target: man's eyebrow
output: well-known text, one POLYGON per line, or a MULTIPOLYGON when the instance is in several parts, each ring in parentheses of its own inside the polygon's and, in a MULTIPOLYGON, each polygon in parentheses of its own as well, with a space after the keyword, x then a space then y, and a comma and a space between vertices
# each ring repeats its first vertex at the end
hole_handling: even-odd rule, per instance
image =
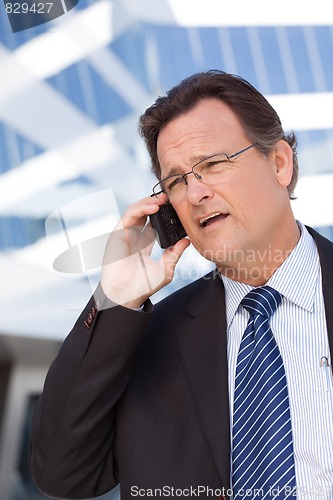
POLYGON ((186 170, 183 172, 181 171, 181 167, 173 167, 173 169, 172 167, 164 177, 165 178, 172 176, 172 175, 183 174, 183 173, 188 170, 186 170))

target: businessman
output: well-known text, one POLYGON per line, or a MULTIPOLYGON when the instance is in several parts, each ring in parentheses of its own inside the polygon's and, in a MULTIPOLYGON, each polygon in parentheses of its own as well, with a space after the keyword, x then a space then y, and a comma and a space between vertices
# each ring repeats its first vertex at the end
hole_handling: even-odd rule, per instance
POLYGON ((64 343, 47 376, 44 391, 36 407, 32 423, 31 472, 37 486, 48 495, 66 498, 84 498, 102 495, 120 483, 121 498, 201 497, 333 499, 333 399, 331 361, 333 338, 333 244, 295 219, 290 205, 298 175, 295 135, 284 133, 278 115, 262 95, 244 79, 215 70, 192 75, 161 97, 140 117, 140 131, 146 143, 157 179, 152 195, 130 206, 113 232, 106 249, 100 285, 64 343), (152 306, 149 296, 173 280, 175 266, 189 245, 215 264, 217 269, 152 306), (166 203, 172 203, 188 236, 165 250, 159 262, 151 259, 151 228, 146 219, 166 203))

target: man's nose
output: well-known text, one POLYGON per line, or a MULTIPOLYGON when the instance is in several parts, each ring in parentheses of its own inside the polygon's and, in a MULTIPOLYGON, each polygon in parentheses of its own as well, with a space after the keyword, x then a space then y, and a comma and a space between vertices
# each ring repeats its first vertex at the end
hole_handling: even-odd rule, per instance
POLYGON ((209 185, 204 183, 201 179, 197 179, 195 175, 188 175, 187 178, 186 194, 186 198, 190 203, 194 204, 198 204, 204 199, 211 198, 214 193, 213 187, 209 185))

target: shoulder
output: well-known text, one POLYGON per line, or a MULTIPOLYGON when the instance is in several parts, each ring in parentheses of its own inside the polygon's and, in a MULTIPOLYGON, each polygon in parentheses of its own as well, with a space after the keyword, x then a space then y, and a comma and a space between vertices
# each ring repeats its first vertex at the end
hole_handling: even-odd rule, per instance
POLYGON ((217 270, 215 270, 171 294, 161 301, 154 305, 154 310, 152 316, 152 321, 151 325, 156 329, 157 323, 160 331, 166 329, 173 329, 187 322, 191 318, 195 317, 201 312, 208 313, 211 307, 216 307, 216 300, 224 301, 224 290, 223 283, 217 270))
POLYGON ((172 306, 176 306, 177 309, 185 309, 196 300, 205 302, 209 296, 215 293, 216 288, 223 287, 223 283, 217 270, 213 270, 197 280, 185 286, 174 292, 159 302, 155 306, 156 310, 160 312, 168 309, 172 306))
POLYGON ((223 315, 223 307, 220 303, 224 301, 224 290, 223 283, 217 271, 215 270, 176 291, 154 305, 144 337, 137 352, 136 358, 141 360, 145 365, 149 366, 153 363, 153 359, 157 360, 165 359, 169 354, 174 355, 175 347, 179 333, 185 329, 189 328, 193 328, 193 320, 199 316, 209 317, 213 310, 221 310, 223 315))

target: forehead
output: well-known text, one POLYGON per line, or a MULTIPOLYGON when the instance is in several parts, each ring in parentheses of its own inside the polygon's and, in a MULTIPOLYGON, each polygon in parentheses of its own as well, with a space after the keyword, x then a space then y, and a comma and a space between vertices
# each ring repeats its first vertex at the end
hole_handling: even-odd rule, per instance
POLYGON ((223 102, 214 98, 200 100, 194 108, 172 120, 160 131, 157 142, 157 153, 161 167, 162 175, 168 174, 170 170, 182 170, 192 166, 193 164, 210 155, 220 153, 232 153, 234 148, 241 143, 243 137, 246 138, 245 132, 236 114, 223 102))

